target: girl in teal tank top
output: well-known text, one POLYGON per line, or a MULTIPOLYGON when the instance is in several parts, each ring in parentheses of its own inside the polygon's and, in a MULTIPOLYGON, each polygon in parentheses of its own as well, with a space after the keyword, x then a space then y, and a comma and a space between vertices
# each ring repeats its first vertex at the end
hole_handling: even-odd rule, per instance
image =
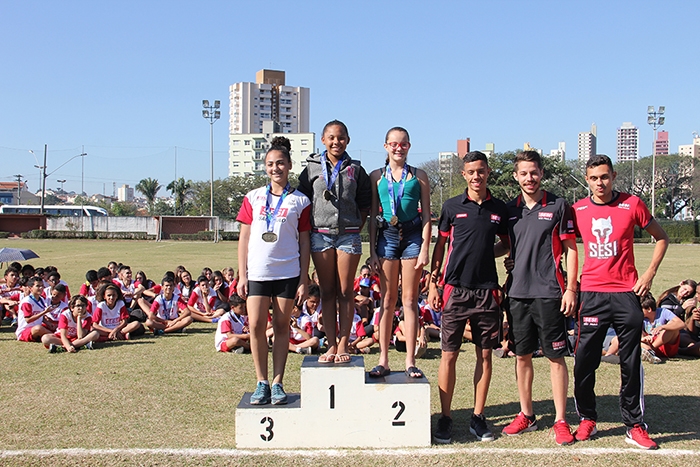
POLYGON ((409 134, 404 128, 394 127, 387 132, 384 147, 387 152, 386 166, 373 171, 370 176, 372 191, 372 204, 370 220, 370 266, 379 274, 382 300, 379 324, 380 357, 378 363, 370 372, 370 377, 382 377, 390 374, 388 352, 393 332, 393 318, 400 288, 404 314, 403 331, 406 338, 406 351, 405 372, 408 377, 423 378, 423 373, 416 365, 416 351, 427 346, 425 329, 419 327, 419 310, 418 306, 419 284, 423 269, 429 262, 429 248, 431 237, 429 182, 425 171, 408 166, 407 160, 410 144, 409 134))

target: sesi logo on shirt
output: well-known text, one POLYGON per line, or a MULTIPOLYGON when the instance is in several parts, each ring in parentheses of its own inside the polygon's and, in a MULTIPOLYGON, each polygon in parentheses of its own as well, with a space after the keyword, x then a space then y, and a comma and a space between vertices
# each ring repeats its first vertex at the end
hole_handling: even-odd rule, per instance
POLYGON ((591 230, 597 241, 597 243, 589 242, 589 257, 593 258, 606 259, 617 256, 618 250, 618 246, 617 241, 610 242, 610 237, 613 231, 613 227, 611 217, 605 218, 592 218, 591 230))
POLYGON ((555 215, 551 212, 539 212, 538 215, 538 219, 541 220, 545 220, 549 221, 553 220, 553 215, 555 215))
POLYGON ((501 219, 501 218, 499 215, 495 214, 491 214, 490 218, 492 223, 500 223, 501 219))

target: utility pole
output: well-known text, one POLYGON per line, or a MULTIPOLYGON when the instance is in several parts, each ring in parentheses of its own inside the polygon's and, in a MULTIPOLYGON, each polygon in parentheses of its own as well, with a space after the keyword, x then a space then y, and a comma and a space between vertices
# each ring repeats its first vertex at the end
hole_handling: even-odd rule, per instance
POLYGON ((21 183, 23 176, 24 175, 18 174, 14 175, 14 176, 17 182, 17 205, 20 205, 21 191, 21 183))
POLYGON ((47 158, 47 144, 45 144, 44 156, 42 170, 42 186, 41 201, 40 214, 44 215, 45 196, 46 186, 46 182, 47 174, 46 176, 47 158))

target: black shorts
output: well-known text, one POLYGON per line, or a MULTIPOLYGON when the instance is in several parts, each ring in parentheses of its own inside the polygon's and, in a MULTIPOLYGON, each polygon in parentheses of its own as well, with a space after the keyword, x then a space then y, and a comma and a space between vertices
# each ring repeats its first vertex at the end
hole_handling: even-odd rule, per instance
POLYGON ((564 314, 560 311, 561 299, 549 299, 541 298, 527 299, 509 298, 507 307, 510 333, 516 355, 528 355, 536 351, 541 343, 544 355, 551 359, 563 357, 568 355, 566 327, 566 320, 564 314))
POLYGON ((444 294, 446 298, 441 321, 441 350, 446 351, 458 351, 461 346, 464 330, 468 320, 471 326, 472 336, 475 345, 484 349, 493 349, 499 345, 501 338, 502 312, 496 297, 496 289, 471 289, 446 285, 444 294))
POLYGON ((275 297, 289 299, 294 299, 299 285, 300 276, 298 276, 293 278, 268 281, 248 281, 248 296, 254 296, 275 297))

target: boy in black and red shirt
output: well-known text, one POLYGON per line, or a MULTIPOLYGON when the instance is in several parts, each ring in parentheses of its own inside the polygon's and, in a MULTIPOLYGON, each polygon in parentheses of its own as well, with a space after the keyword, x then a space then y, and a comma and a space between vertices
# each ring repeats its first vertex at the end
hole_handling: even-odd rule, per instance
POLYGON ((429 303, 434 310, 442 309, 443 300, 438 291, 438 282, 444 283, 444 309, 442 314, 441 359, 438 376, 442 414, 433 438, 438 443, 451 443, 452 420, 450 416, 451 405, 456 379, 456 364, 466 323, 470 321, 476 353, 476 363, 474 377, 475 403, 469 431, 481 441, 490 441, 494 439, 483 414, 492 372, 491 361, 492 349, 499 345, 502 313, 497 299, 498 283, 494 252, 495 237, 499 236, 504 243, 508 245, 507 210, 505 203, 492 197, 487 188, 487 180, 491 170, 484 154, 475 150, 464 157, 462 174, 467 182, 466 192, 448 200, 443 204, 439 225, 439 234, 433 253, 429 294, 429 303), (444 270, 444 277, 440 280, 446 243, 449 238, 450 243, 444 270))
POLYGON ((581 236, 585 255, 581 276, 578 323, 574 370, 574 391, 577 410, 581 420, 575 436, 578 441, 586 441, 596 432, 595 372, 600 362, 602 345, 608 328, 611 324, 618 336, 621 373, 620 406, 623 421, 627 428, 626 441, 644 449, 658 449, 657 444, 649 438, 643 419, 642 371, 640 346, 643 317, 639 297, 649 292, 654 277, 668 247, 668 236, 652 216, 641 199, 630 194, 613 191, 613 183, 616 177, 611 160, 606 155, 597 155, 590 158, 586 165, 586 179, 592 195, 575 203, 573 207, 577 233, 581 236), (656 241, 650 267, 639 277, 634 263, 633 236, 635 225, 645 229, 656 241))
MULTIPOLYGON (((508 297, 508 320, 516 357, 516 374, 521 410, 515 419, 501 431, 511 436, 538 429, 532 403, 533 353, 541 347, 545 357, 549 358, 553 400, 556 412, 553 428, 557 445, 568 445, 575 442, 566 419, 566 406, 569 376, 564 356, 568 355, 566 325, 566 318, 575 312, 578 259, 571 208, 565 200, 541 189, 541 181, 544 174, 540 155, 534 151, 523 151, 516 155, 513 175, 521 188, 521 195, 507 204, 509 212, 510 255, 513 265, 506 286, 508 297), (561 260, 565 253, 567 266, 565 283, 561 260)), ((497 247, 497 255, 506 252, 500 243, 497 247)))

